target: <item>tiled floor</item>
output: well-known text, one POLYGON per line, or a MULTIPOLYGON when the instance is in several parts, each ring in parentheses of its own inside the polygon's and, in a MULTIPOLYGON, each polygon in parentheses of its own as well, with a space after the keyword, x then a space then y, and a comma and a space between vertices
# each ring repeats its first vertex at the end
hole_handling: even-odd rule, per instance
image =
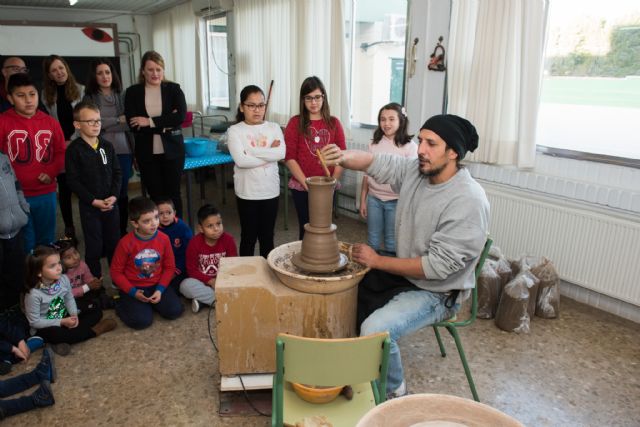
MULTIPOLYGON (((534 319, 529 335, 518 335, 500 331, 492 321, 480 320, 460 332, 482 402, 505 412, 529 426, 640 426, 640 325, 563 298, 560 318, 553 320, 534 319)), ((57 358, 59 381, 53 385, 56 406, 13 417, 5 423, 16 426, 53 425, 151 425, 270 426, 269 418, 259 416, 227 418, 218 417, 219 379, 216 354, 209 339, 206 310, 193 314, 188 309, 180 319, 170 322, 157 318, 153 326, 143 331, 132 331, 119 323, 118 329, 94 340, 74 346, 72 356, 57 358)), ((468 386, 452 340, 446 335, 445 340, 449 355, 445 358, 440 357, 432 329, 426 328, 399 341, 410 393, 443 393, 471 398, 468 386)), ((345 241, 363 241, 367 229, 363 223, 341 216, 337 221, 339 238, 345 241)), ((238 238, 239 232, 232 190, 228 190, 228 204, 222 207, 226 229, 238 238)), ((276 231, 277 245, 297 239, 295 213, 291 207, 289 231, 283 231, 281 214, 276 231)), ((33 367, 39 357, 39 351, 26 366, 15 366, 14 374, 33 367)), ((215 184, 208 186, 213 201, 218 202, 215 184)))

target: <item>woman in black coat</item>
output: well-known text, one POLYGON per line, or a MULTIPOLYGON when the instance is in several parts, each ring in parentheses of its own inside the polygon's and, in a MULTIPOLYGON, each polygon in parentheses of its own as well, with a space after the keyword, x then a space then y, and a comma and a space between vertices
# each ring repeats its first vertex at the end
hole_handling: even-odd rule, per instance
POLYGON ((128 88, 125 97, 125 115, 135 137, 135 156, 141 175, 142 183, 154 201, 169 198, 173 200, 178 216, 182 216, 182 207, 180 183, 185 159, 184 141, 181 128, 186 114, 186 104, 184 95, 179 85, 164 79, 164 60, 156 51, 148 51, 143 55, 139 77, 139 83, 128 88))

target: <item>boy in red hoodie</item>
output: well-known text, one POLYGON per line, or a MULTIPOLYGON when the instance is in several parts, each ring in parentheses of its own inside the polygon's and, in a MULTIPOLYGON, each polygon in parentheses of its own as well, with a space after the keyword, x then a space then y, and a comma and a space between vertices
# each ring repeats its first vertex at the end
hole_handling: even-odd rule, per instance
POLYGON ((154 202, 145 197, 132 198, 129 204, 129 218, 134 230, 126 235, 119 241, 112 259, 110 269, 112 281, 120 290, 120 297, 116 305, 116 313, 127 326, 136 329, 144 329, 152 324, 154 310, 167 319, 172 320, 180 317, 184 309, 180 300, 173 288, 169 286, 175 272, 175 263, 172 247, 167 235, 158 231, 159 223, 158 209, 154 202))
POLYGON ((27 74, 19 73, 10 76, 7 87, 7 97, 13 107, 0 115, 0 150, 7 155, 24 192, 26 200, 30 206, 29 220, 24 229, 25 243, 25 251, 30 252, 36 245, 49 244, 55 239, 56 217, 56 177, 64 167, 65 153, 64 135, 58 122, 50 116, 38 110, 38 92, 32 80, 27 74))

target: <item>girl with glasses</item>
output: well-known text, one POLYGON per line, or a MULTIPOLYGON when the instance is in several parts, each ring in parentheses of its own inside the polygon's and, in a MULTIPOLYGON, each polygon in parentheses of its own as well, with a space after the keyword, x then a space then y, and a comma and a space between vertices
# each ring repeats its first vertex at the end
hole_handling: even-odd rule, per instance
MULTIPOLYGON (((298 218, 299 230, 299 240, 304 237, 304 225, 309 222, 308 199, 308 189, 305 181, 307 177, 316 176, 324 176, 325 174, 316 152, 329 144, 335 144, 342 149, 346 149, 344 132, 341 123, 337 118, 330 115, 328 100, 325 88, 321 80, 314 75, 303 80, 300 91, 300 114, 291 118, 285 130, 286 152, 286 164, 292 175, 287 186, 291 191, 298 218)), ((329 167, 330 173, 338 181, 343 171, 340 166, 329 167)))
POLYGON ((236 119, 238 123, 228 128, 228 144, 230 153, 234 161, 234 185, 241 227, 240 256, 254 256, 255 241, 259 241, 259 252, 265 259, 274 246, 274 230, 279 204, 280 182, 277 162, 285 157, 284 137, 279 125, 265 120, 266 105, 264 92, 258 86, 250 85, 242 89, 236 119))

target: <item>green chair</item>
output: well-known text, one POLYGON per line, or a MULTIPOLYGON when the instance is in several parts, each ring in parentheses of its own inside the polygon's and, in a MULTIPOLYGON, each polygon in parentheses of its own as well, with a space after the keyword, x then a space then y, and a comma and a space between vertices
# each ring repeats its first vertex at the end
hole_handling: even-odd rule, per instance
POLYGON ((362 337, 342 339, 322 339, 301 337, 280 333, 276 339, 276 371, 273 382, 272 413, 272 426, 292 425, 306 417, 323 416, 334 426, 354 426, 365 413, 386 399, 386 382, 390 344, 389 334, 385 332, 362 337), (348 401, 342 394, 331 402, 323 404, 310 403, 298 397, 291 386, 291 382, 324 387, 347 385, 351 385, 354 397, 348 401))
POLYGON ((454 339, 470 388, 475 401, 480 402, 476 389, 466 358, 462 344, 456 328, 467 326, 471 324, 475 321, 477 312, 478 298, 477 281, 489 252, 489 250, 493 242, 489 237, 486 242, 475 269, 475 278, 476 284, 472 290, 472 297, 471 316, 466 321, 457 321, 456 316, 450 319, 436 323, 432 325, 436 336, 442 357, 446 357, 446 353, 438 328, 442 327, 447 329, 454 339))

